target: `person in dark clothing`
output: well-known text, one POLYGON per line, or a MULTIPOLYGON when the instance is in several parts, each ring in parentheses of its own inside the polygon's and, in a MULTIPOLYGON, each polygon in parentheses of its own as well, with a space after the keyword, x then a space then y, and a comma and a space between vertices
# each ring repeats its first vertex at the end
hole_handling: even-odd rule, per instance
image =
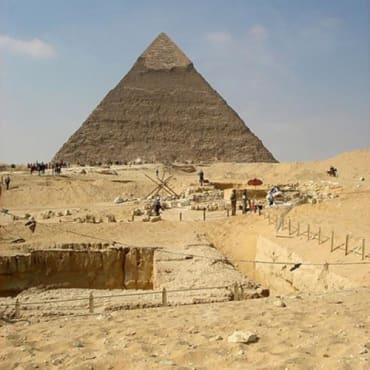
POLYGON ((231 207, 232 211, 231 215, 234 216, 236 215, 236 211, 237 199, 236 190, 234 189, 233 188, 232 193, 230 198, 231 202, 231 207))
POLYGON ((337 177, 337 170, 334 166, 330 166, 330 167, 329 171, 326 172, 330 175, 329 176, 337 177))
POLYGON ((247 194, 247 190, 245 190, 247 189, 243 190, 242 195, 242 212, 244 215, 247 211, 247 200, 248 202, 247 194))
POLYGON ((158 195, 155 200, 154 207, 154 211, 156 216, 159 216, 160 215, 160 211, 162 208, 160 199, 159 195, 158 195))
POLYGON ((199 175, 199 181, 201 186, 203 186, 204 180, 204 174, 203 170, 200 170, 199 175))
POLYGON ((9 188, 11 180, 9 175, 7 175, 7 177, 5 179, 6 190, 9 190, 9 188))

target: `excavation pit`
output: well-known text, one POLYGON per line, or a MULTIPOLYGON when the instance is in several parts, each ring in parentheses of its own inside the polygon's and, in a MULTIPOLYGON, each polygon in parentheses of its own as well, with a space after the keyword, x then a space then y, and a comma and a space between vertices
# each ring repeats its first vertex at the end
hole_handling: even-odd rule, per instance
POLYGON ((154 248, 125 248, 113 248, 102 250, 63 250, 65 249, 35 250, 28 254, 0 257, 0 296, 14 296, 24 290, 35 287, 44 288, 73 288, 96 289, 143 289, 147 290, 153 288, 153 264, 154 248))
POLYGON ((156 247, 107 247, 103 249, 83 249, 83 244, 58 244, 57 249, 35 250, 28 254, 0 257, 0 302, 0 306, 6 307, 3 314, 9 316, 16 315, 16 304, 21 306, 22 315, 32 316, 36 315, 59 315, 74 314, 79 310, 90 311, 89 294, 94 297, 94 312, 102 312, 167 305, 177 305, 218 302, 265 297, 270 292, 249 279, 235 268, 218 250, 208 243, 188 245, 171 249, 156 247))

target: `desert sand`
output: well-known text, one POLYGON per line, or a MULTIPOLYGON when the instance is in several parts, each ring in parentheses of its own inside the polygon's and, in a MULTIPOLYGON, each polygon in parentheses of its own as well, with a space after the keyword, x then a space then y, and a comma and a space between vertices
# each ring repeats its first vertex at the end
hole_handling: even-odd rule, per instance
MULTIPOLYGON (((187 301, 168 296, 169 306, 159 307, 145 308, 143 297, 131 310, 110 301, 90 315, 86 300, 81 310, 68 309, 65 313, 40 305, 39 310, 22 310, 19 318, 14 317, 15 296, 0 297, 2 317, 0 321, 0 369, 58 368, 91 369, 361 369, 369 369, 370 333, 370 219, 368 212, 370 201, 370 150, 363 150, 343 154, 323 161, 299 163, 219 163, 198 165, 195 172, 189 173, 178 167, 149 164, 126 166, 66 168, 60 176, 30 174, 22 169, 4 170, 0 175, 10 174, 12 180, 9 192, 3 189, 0 207, 9 211, 0 215, 0 253, 3 258, 43 250, 58 250, 73 243, 90 248, 97 243, 117 244, 133 247, 160 248, 180 255, 169 263, 166 283, 170 289, 209 286, 230 286, 235 281, 270 289, 270 297, 233 301, 209 292, 204 304, 187 304, 202 301, 202 293, 197 293, 196 300, 187 301), (304 202, 263 209, 262 214, 237 212, 236 217, 228 217, 225 208, 207 212, 207 219, 203 221, 203 212, 194 210, 185 205, 163 210, 159 222, 143 222, 141 216, 132 217, 133 209, 144 208, 144 198, 156 187, 144 174, 154 177, 157 168, 161 178, 172 176, 168 184, 179 194, 197 186, 200 167, 211 183, 224 183, 238 189, 247 188, 253 194, 254 187, 246 186, 247 180, 256 177, 263 180, 262 190, 277 185, 300 189, 301 193, 316 193, 304 202), (239 329, 257 334, 258 340, 250 344, 229 342, 229 336, 239 329), (32 217, 38 222, 34 234, 23 224, 32 217), (331 164, 338 168, 339 177, 328 177, 326 171, 331 164), (82 222, 86 215, 94 215, 96 223, 82 222), (120 204, 112 202, 118 195, 126 201, 120 204), (332 252, 330 237, 334 230, 335 236, 332 252), (303 264, 294 271, 289 270, 295 263, 303 264), (345 256, 345 245, 347 234, 349 246, 345 256), (112 214, 117 222, 107 222, 112 214), (25 240, 20 243, 11 243, 20 238, 25 240), (365 239, 365 254, 361 253, 365 239), (290 218, 291 232, 287 229, 290 218), (301 233, 297 235, 298 222, 301 233)), ((91 290, 98 295, 96 289, 75 290, 38 287, 21 292, 18 297, 21 302, 88 295, 91 290)), ((226 206, 229 200, 225 189, 226 206)))

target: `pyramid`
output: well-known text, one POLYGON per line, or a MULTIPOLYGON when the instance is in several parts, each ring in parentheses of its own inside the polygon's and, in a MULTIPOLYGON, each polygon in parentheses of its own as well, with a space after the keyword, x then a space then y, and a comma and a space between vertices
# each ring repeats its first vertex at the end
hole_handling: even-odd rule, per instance
POLYGON ((139 158, 148 162, 175 162, 198 161, 276 162, 273 156, 247 127, 239 116, 196 70, 189 59, 166 34, 161 33, 141 55, 131 69, 113 90, 109 92, 81 126, 68 140, 56 154, 53 160, 61 160, 72 163, 129 162, 139 158))

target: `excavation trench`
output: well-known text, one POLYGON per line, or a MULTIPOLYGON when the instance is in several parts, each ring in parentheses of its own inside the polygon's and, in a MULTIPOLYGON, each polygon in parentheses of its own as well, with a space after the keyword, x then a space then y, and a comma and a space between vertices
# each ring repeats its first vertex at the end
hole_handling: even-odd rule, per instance
POLYGON ((17 296, 22 302, 26 299, 39 300, 63 299, 65 297, 78 297, 86 295, 86 290, 94 291, 94 296, 127 296, 124 302, 107 299, 104 303, 104 309, 117 309, 139 305, 153 306, 160 303, 160 295, 164 288, 169 292, 168 300, 169 304, 185 304, 228 301, 236 298, 232 287, 238 286, 238 299, 258 298, 269 295, 268 291, 248 278, 240 272, 216 249, 207 243, 193 244, 171 249, 156 247, 151 248, 99 246, 73 243, 60 245, 53 249, 43 250, 35 250, 28 254, 0 257, 0 294, 7 304, 13 304, 6 299, 17 296), (131 288, 142 292, 137 294, 128 292, 131 288))
POLYGON ((322 292, 330 290, 336 290, 353 288, 356 285, 348 278, 342 276, 341 266, 332 266, 329 268, 325 267, 325 262, 315 264, 311 264, 312 260, 306 258, 301 247, 301 253, 297 249, 299 248, 289 247, 284 243, 272 238, 256 234, 250 233, 246 235, 242 230, 238 230, 232 234, 226 233, 222 239, 211 240, 230 260, 235 261, 238 270, 255 281, 268 289, 274 294, 286 294, 298 292, 322 292))
POLYGON ((153 289, 153 264, 154 248, 125 248, 111 248, 103 250, 57 250, 53 249, 47 250, 35 250, 28 254, 0 257, 0 296, 14 296, 22 291, 33 287, 50 288, 120 289, 153 289))

